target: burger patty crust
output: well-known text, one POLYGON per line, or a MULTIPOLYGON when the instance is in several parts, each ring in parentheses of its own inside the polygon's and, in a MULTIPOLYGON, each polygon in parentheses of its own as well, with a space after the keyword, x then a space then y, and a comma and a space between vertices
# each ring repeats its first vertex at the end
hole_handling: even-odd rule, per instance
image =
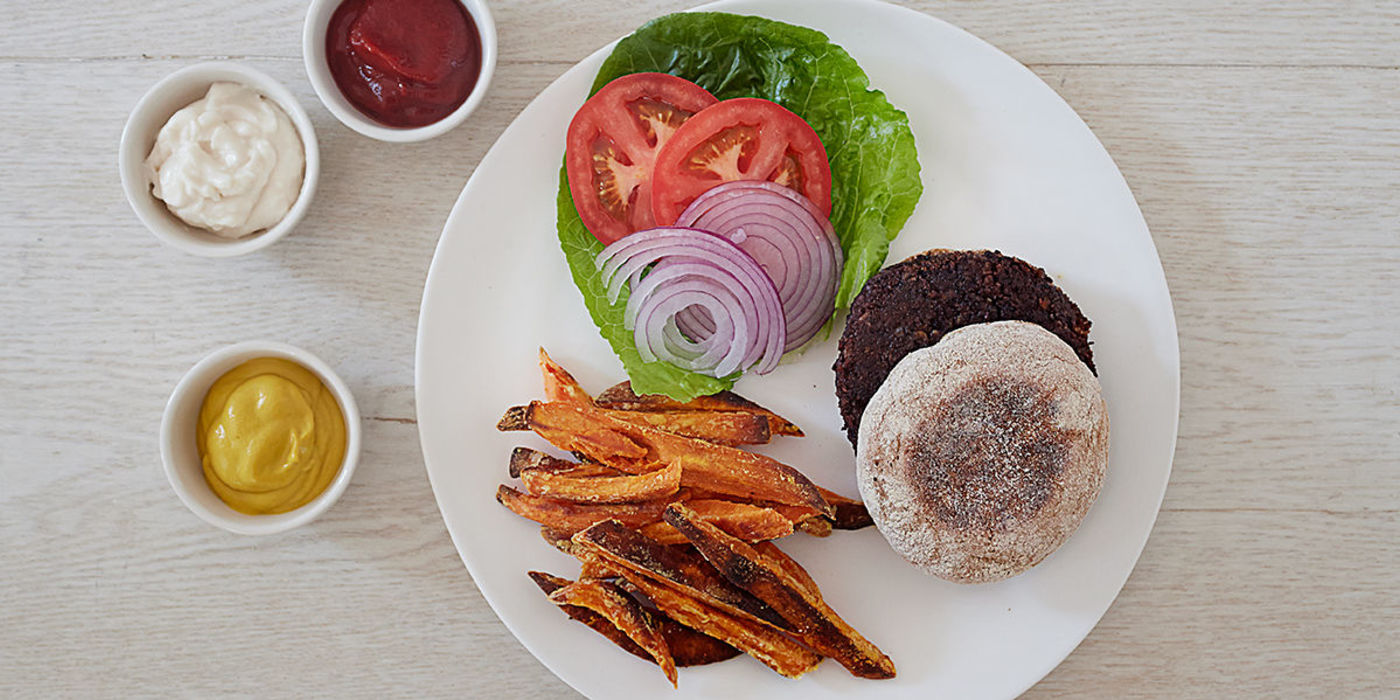
POLYGON ((846 433, 853 447, 857 442, 861 418, 867 404, 897 363, 910 352, 936 344, 946 333, 973 324, 1012 320, 1031 322, 1046 328, 1068 344, 1091 371, 1096 372, 1088 339, 1091 323, 1041 268, 995 251, 960 251, 934 250, 916 255, 872 275, 854 301, 840 340, 837 360, 834 365, 836 391, 846 433))

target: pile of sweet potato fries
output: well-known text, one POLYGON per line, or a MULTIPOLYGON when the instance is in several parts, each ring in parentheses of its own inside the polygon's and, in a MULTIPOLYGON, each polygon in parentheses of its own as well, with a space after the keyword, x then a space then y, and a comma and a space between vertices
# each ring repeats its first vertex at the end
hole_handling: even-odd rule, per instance
POLYGON ((545 541, 580 560, 581 572, 576 582, 534 570, 528 573, 553 604, 629 652, 659 666, 674 686, 678 667, 715 663, 745 652, 785 677, 798 678, 829 656, 860 678, 891 678, 896 674, 892 661, 827 606, 815 582, 802 567, 771 542, 799 530, 823 538, 834 529, 858 529, 872 524, 864 505, 816 486, 798 471, 771 458, 738 449, 738 445, 767 443, 773 436, 801 436, 803 432, 787 420, 728 391, 683 404, 661 396, 635 395, 626 381, 593 398, 541 349, 540 360, 547 400, 509 409, 496 427, 503 431, 532 431, 578 459, 577 463, 519 446, 510 457, 510 475, 521 480, 524 492, 502 484, 496 499, 517 514, 541 524, 545 541))

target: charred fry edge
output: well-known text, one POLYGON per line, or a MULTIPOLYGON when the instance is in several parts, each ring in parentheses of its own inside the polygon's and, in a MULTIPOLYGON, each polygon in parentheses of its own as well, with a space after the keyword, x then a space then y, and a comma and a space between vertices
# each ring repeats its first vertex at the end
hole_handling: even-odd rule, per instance
POLYGON ((821 538, 828 537, 832 534, 833 528, 832 521, 822 516, 815 516, 798 522, 795 528, 801 531, 812 536, 821 538))
POLYGON ((592 461, 585 460, 574 462, 558 458, 530 448, 516 447, 512 452, 509 464, 510 477, 519 478, 525 473, 532 470, 539 470, 579 477, 612 476, 621 476, 629 473, 592 461))
POLYGON ((770 434, 803 437, 803 431, 794 424, 770 410, 763 407, 730 391, 722 391, 714 395, 702 397, 683 403, 662 395, 637 395, 632 390, 628 380, 609 388, 597 396, 594 401, 600 407, 637 411, 680 410, 713 411, 730 411, 762 415, 769 418, 770 434))
MULTIPOLYGON (((666 641, 676 665, 682 667, 705 665, 730 659, 743 653, 726 642, 684 625, 669 618, 657 610, 653 617, 666 641)), ((643 595, 628 583, 630 590, 623 588, 641 604, 643 595)), ((656 607, 647 598, 644 606, 656 607)), ((625 581, 618 583, 620 589, 625 581)))
POLYGON ((753 657, 785 677, 796 679, 817 666, 821 657, 770 625, 734 615, 699 599, 676 591, 632 571, 624 571, 624 590, 646 596, 665 614, 680 623, 714 637, 753 657))
POLYGON ((512 451, 509 461, 509 475, 513 478, 519 478, 522 472, 528 469, 538 469, 559 470, 571 468, 572 464, 566 460, 553 457, 542 452, 521 446, 517 446, 512 451))
POLYGON ((662 546, 611 520, 574 535, 574 554, 580 558, 595 557, 602 559, 645 596, 664 614, 680 623, 721 640, 751 655, 785 676, 797 677, 816 665, 820 657, 785 634, 781 628, 765 618, 781 619, 751 596, 726 581, 696 554, 686 555, 675 549, 662 546))
POLYGON ((522 431, 527 431, 531 429, 529 419, 531 406, 515 406, 508 408, 496 425, 496 429, 501 432, 522 431))
POLYGON ((563 553, 572 555, 572 543, 571 539, 572 533, 562 531, 554 529, 546 525, 541 525, 540 530, 541 537, 549 544, 563 553))
MULTIPOLYGON (((651 655, 614 625, 601 615, 587 608, 573 605, 555 603, 555 605, 571 618, 587 626, 605 637, 624 650, 648 662, 655 663, 651 655)), ((526 573, 547 597, 555 591, 573 583, 567 579, 538 571, 530 571, 526 573)))
POLYGON ((873 520, 863 502, 842 496, 818 485, 818 490, 824 498, 833 508, 832 522, 834 529, 847 530, 858 530, 873 525, 873 520))
POLYGON ((820 590, 814 579, 810 575, 799 563, 788 555, 775 544, 771 542, 753 543, 753 548, 758 552, 780 567, 798 583, 810 594, 819 598, 821 597, 820 590))
POLYGON ((811 648, 836 660, 858 677, 877 679, 892 678, 895 674, 893 661, 836 614, 807 583, 789 573, 779 564, 765 557, 748 544, 721 531, 703 520, 683 504, 673 504, 665 511, 664 520, 681 532, 727 579, 761 599, 780 614, 789 624, 794 635, 811 648))
POLYGON ((573 462, 552 456, 540 451, 518 445, 513 449, 509 462, 509 473, 512 478, 519 478, 522 472, 532 469, 540 469, 553 472, 568 472, 615 475, 624 473, 609 467, 591 462, 573 462))
MULTIPOLYGON (((682 667, 705 665, 727 660, 743 653, 726 642, 675 621, 661 612, 654 602, 638 589, 627 582, 620 572, 610 567, 595 557, 585 557, 580 560, 585 572, 591 570, 606 573, 616 585, 630 595, 644 609, 651 614, 653 623, 657 625, 666 641, 676 665, 682 667)), ((587 578, 587 573, 581 573, 579 578, 587 578)))
POLYGON ((582 580, 567 585, 548 594, 550 601, 556 604, 567 604, 592 610, 609 622, 646 652, 660 668, 674 687, 677 683, 676 667, 665 640, 647 612, 629 595, 611 583, 599 580, 582 580))
MULTIPOLYGON (((672 620, 659 611, 653 603, 624 581, 617 584, 630 596, 651 615, 651 620, 665 640, 676 667, 688 667, 712 664, 732 658, 743 653, 729 644, 672 620)), ((644 650, 604 618, 591 610, 574 605, 556 604, 567 616, 592 628, 625 650, 643 660, 654 664, 655 660, 644 650)), ((537 571, 531 571, 527 574, 546 595, 573 582, 564 578, 537 571)), ((579 579, 586 579, 586 575, 581 574, 579 579)))
POLYGON ((648 538, 616 521, 606 521, 590 527, 574 535, 572 550, 577 558, 598 557, 620 573, 631 571, 736 615, 778 628, 786 625, 785 619, 756 597, 731 583, 692 548, 668 547, 648 538))

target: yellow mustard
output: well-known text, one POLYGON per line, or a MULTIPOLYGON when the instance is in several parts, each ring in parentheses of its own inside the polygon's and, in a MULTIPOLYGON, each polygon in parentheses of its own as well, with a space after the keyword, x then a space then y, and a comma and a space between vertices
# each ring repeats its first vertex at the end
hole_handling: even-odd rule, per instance
POLYGON ((346 424, 337 399, 315 374, 293 361, 267 357, 250 360, 222 375, 208 390, 200 411, 196 438, 206 480, 214 491, 229 507, 246 514, 271 514, 287 512, 308 503, 325 490, 339 471, 346 451, 346 424))

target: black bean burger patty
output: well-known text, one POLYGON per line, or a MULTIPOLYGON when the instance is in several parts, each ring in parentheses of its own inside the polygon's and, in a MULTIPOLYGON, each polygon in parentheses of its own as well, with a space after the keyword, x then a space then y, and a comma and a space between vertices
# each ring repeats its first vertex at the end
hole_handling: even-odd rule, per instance
POLYGON ((935 250, 914 256, 872 275, 854 301, 839 343, 839 355, 834 365, 837 398, 848 438, 855 446, 864 408, 896 364, 912 351, 936 344, 945 333, 973 324, 1012 320, 1031 322, 1046 328, 1068 344, 1091 371, 1095 371, 1089 342, 1090 322, 1042 269, 996 251, 957 251, 935 250))

